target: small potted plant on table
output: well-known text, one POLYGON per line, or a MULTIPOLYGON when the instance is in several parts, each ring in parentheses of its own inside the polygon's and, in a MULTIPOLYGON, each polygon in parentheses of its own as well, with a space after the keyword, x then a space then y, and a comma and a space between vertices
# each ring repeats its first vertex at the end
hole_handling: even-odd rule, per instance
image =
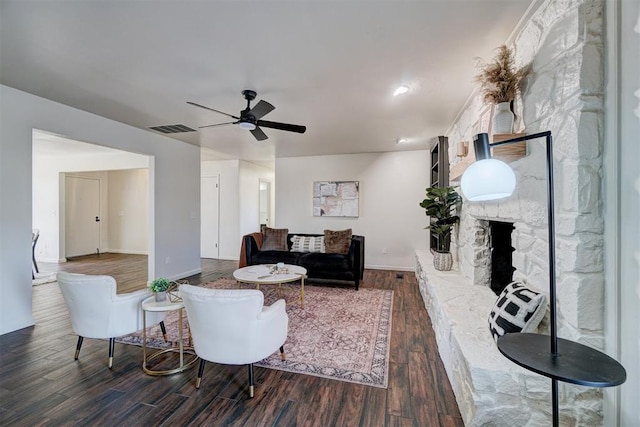
POLYGON ((425 209, 426 215, 434 220, 425 228, 432 230, 437 237, 437 245, 434 255, 434 266, 436 270, 445 271, 451 270, 453 263, 452 256, 450 252, 451 230, 456 223, 459 222, 459 216, 455 215, 455 210, 462 199, 452 186, 447 187, 428 187, 426 190, 426 197, 419 205, 425 209))
POLYGON ((155 293, 155 298, 156 302, 163 302, 167 300, 167 292, 171 286, 171 281, 166 278, 157 278, 152 281, 149 286, 150 290, 155 293))

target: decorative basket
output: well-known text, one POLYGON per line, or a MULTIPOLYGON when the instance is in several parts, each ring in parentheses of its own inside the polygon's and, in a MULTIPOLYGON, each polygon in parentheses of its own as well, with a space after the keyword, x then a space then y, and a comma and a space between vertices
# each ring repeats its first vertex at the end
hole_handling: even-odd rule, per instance
POLYGON ((453 263, 452 254, 449 252, 444 253, 438 252, 433 252, 433 261, 435 269, 439 271, 451 271, 453 263))

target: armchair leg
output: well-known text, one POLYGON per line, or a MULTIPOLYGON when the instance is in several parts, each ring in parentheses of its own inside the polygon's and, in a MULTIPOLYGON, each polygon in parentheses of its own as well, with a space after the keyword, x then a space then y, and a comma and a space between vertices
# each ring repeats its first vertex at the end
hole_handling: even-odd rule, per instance
POLYGON ((111 369, 112 369, 113 359, 115 343, 115 338, 110 338, 109 341, 109 359, 108 368, 111 369))
POLYGON ((163 320, 162 322, 161 320, 160 325, 159 323, 165 342, 168 342, 166 328, 163 320))
POLYGON ((82 336, 78 336, 78 339, 75 353, 74 360, 78 360, 81 347, 83 342, 83 338, 82 336))
POLYGON ((249 397, 252 398, 254 397, 254 378, 253 363, 252 363, 248 365, 249 371, 249 397))
POLYGON ((286 356, 284 351, 284 347, 282 346, 281 345, 280 350, 281 360, 284 361, 286 360, 286 356))
POLYGON ((198 374, 196 381, 196 386, 195 384, 196 389, 199 389, 200 387, 201 381, 203 374, 205 366, 206 361, 205 360, 201 358, 199 367, 198 374))

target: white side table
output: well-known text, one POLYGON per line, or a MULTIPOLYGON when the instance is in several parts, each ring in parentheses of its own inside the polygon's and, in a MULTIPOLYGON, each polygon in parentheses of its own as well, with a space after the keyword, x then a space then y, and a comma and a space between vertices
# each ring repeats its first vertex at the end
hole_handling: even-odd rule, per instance
POLYGON ((192 367, 198 359, 196 353, 188 352, 187 354, 193 357, 185 363, 185 351, 193 351, 193 347, 184 347, 183 326, 183 313, 184 305, 182 301, 171 301, 168 299, 162 302, 156 302, 154 295, 142 301, 143 319, 143 338, 142 342, 143 354, 143 362, 142 367, 144 372, 149 375, 156 376, 170 375, 181 372, 192 367), (171 348, 158 350, 147 357, 146 336, 146 312, 168 312, 177 310, 179 317, 178 323, 179 333, 179 344, 178 348, 173 347, 171 348), (156 370, 148 367, 147 363, 167 353, 175 353, 179 354, 179 366, 173 369, 163 370, 156 370))

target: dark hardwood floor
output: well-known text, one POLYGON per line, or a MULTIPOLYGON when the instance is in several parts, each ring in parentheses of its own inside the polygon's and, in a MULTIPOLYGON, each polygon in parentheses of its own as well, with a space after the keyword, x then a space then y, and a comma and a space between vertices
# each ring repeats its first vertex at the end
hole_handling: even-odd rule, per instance
MULTIPOLYGON (((197 369, 165 377, 150 377, 141 370, 142 351, 140 347, 116 344, 113 370, 107 368, 108 341, 85 339, 79 361, 72 360, 77 337, 72 331, 66 307, 56 283, 34 286, 33 312, 37 325, 0 336, 0 425, 101 425, 318 426, 463 426, 462 419, 436 347, 435 336, 419 293, 415 275, 406 272, 399 279, 394 271, 367 270, 361 286, 394 290, 394 301, 388 389, 383 389, 256 367, 256 393, 252 400, 246 393, 247 369, 243 366, 207 365, 201 388, 196 391, 194 384, 197 369)), ((102 254, 76 258, 64 264, 42 264, 39 269, 45 272, 61 270, 91 274, 111 274, 118 280, 118 292, 126 292, 144 287, 147 279, 146 256, 102 254)), ((193 285, 229 276, 236 267, 237 262, 202 259, 202 273, 188 278, 193 285)))

